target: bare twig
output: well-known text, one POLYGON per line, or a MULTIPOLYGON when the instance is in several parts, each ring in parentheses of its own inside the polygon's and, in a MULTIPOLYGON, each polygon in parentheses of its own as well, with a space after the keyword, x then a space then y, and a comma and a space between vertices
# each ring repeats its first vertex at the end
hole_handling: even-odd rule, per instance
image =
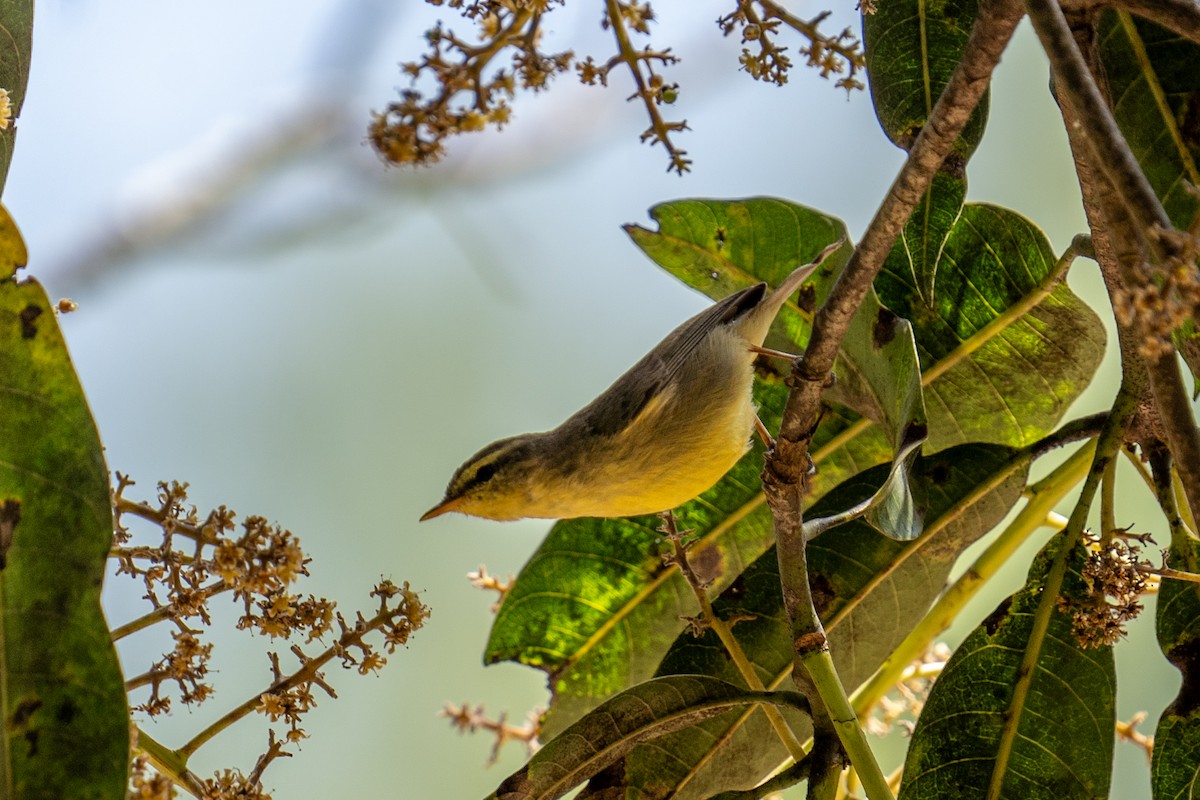
MULTIPOLYGON (((700 607, 702 616, 695 623, 695 628, 710 628, 716 634, 749 688, 755 691, 765 691, 765 686, 732 631, 734 621, 721 618, 716 613, 707 592, 707 585, 696 573, 688 557, 687 531, 679 532, 673 511, 660 513, 663 524, 659 530, 671 545, 672 551, 664 556, 664 561, 678 566, 700 607)), ((781 741, 787 749, 794 762, 799 763, 806 755, 804 746, 789 726, 779 709, 773 706, 763 705, 761 707, 781 741)))
POLYGON ((690 170, 691 160, 685 157, 687 152, 675 146, 670 137, 672 133, 677 133, 687 129, 686 120, 669 122, 664 119, 658 107, 664 100, 664 86, 661 79, 650 67, 654 59, 668 65, 677 60, 667 50, 655 51, 648 48, 638 52, 632 45, 625 20, 625 5, 618 0, 606 0, 607 22, 611 27, 617 44, 618 52, 604 69, 605 75, 617 63, 626 63, 638 90, 628 99, 641 98, 651 122, 650 127, 643 132, 640 140, 662 145, 669 153, 668 171, 674 171, 680 175, 690 170), (649 76, 643 75, 644 64, 649 76))

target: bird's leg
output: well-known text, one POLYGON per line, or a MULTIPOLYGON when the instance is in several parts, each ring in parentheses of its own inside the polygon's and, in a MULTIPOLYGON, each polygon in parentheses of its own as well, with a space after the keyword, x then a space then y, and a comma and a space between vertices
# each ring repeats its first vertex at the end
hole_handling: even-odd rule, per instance
POLYGON ((793 361, 800 357, 786 352, 754 345, 749 346, 750 352, 771 357, 786 359, 793 361))
POLYGON ((755 429, 758 435, 768 450, 774 449, 775 443, 774 439, 771 435, 759 416, 755 414, 754 423, 755 421, 755 429))

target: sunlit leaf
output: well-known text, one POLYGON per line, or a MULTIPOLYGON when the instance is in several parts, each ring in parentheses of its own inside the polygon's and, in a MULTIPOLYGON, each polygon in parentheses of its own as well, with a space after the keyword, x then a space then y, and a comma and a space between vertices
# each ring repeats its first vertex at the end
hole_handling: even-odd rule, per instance
MULTIPOLYGON (((1104 352, 1105 334, 1098 316, 1062 283, 1030 311, 1011 321, 998 334, 954 364, 925 388, 925 402, 929 426, 928 452, 972 440, 1023 447, 1050 432, 1094 376, 1104 352)), ((903 238, 891 251, 875 284, 884 305, 912 322, 923 373, 942 366, 941 361, 953 358, 960 347, 1037 288, 1052 273, 1057 259, 1042 231, 1012 210, 984 204, 965 204, 939 249, 916 242, 923 229, 911 220, 903 238), (938 252, 936 293, 931 307, 918 290, 911 252, 938 252)), ((953 198, 961 196, 948 181, 935 183, 953 198)), ((939 229, 932 229, 935 239, 943 236, 939 229)))

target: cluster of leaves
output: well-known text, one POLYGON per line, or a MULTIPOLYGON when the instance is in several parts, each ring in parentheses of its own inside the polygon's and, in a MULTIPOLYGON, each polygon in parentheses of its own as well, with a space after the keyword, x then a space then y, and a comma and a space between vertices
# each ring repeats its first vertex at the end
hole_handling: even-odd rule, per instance
MULTIPOLYGON (((308 736, 301 726, 304 715, 316 705, 314 687, 337 697, 320 670, 333 659, 363 675, 379 671, 396 648, 405 645, 413 632, 422 626, 430 611, 409 587, 382 580, 370 593, 379 603, 370 617, 360 612, 349 622, 329 599, 289 593, 290 586, 307 573, 308 562, 295 535, 258 516, 246 517, 237 533, 236 513, 222 505, 201 517, 195 506, 187 504, 187 484, 160 482, 156 506, 129 500, 124 493, 133 482, 119 473, 114 499, 116 529, 111 554, 118 572, 142 580, 152 611, 114 630, 115 640, 160 623, 172 623, 175 646, 146 672, 125 682, 131 692, 150 686, 149 697, 133 708, 151 717, 167 712, 171 703, 163 688, 173 683, 183 704, 200 703, 212 697, 213 687, 206 681, 213 644, 201 642, 199 624, 211 625, 210 600, 227 592, 244 610, 236 626, 276 640, 303 639, 305 646, 336 632, 336 641, 314 655, 295 642, 288 648, 299 664, 291 673, 281 667, 279 654, 268 650, 271 674, 269 686, 228 713, 172 753, 175 758, 158 758, 153 767, 168 771, 171 782, 200 789, 207 799, 262 797, 261 774, 274 759, 291 754, 283 748, 308 736), (248 773, 230 769, 203 781, 186 771, 186 759, 211 738, 254 711, 282 727, 268 730, 268 747, 248 773), (158 540, 155 545, 136 545, 127 518, 148 521, 158 540), (382 638, 379 645, 369 640, 372 633, 382 638)), ((131 792, 146 792, 162 784, 149 777, 145 762, 137 762, 131 792)))
MULTIPOLYGON (((518 88, 538 92, 555 76, 574 66, 582 84, 607 86, 611 70, 623 64, 629 71, 636 91, 627 99, 642 101, 650 121, 640 140, 664 147, 669 156, 668 171, 688 172, 691 162, 671 136, 687 129, 686 120, 665 120, 660 106, 673 104, 679 96, 678 83, 668 83, 658 69, 678 62, 670 48, 634 47, 630 33, 648 36, 655 14, 649 2, 633 0, 604 0, 601 26, 614 35, 616 53, 601 61, 590 56, 577 60, 573 52, 545 53, 539 49, 546 15, 565 0, 448 0, 447 5, 476 27, 475 42, 459 36, 439 21, 424 34, 430 50, 418 60, 404 63, 402 69, 412 82, 396 100, 374 115, 367 132, 376 151, 389 163, 427 165, 443 158, 449 137, 503 126, 511 120, 511 102, 518 88), (489 74, 488 69, 503 56, 508 63, 489 74), (434 85, 433 91, 418 88, 421 80, 434 85)), ((805 21, 772 0, 736 0, 736 8, 716 22, 726 36, 739 30, 745 47, 740 58, 741 67, 755 79, 784 84, 793 62, 776 38, 784 25, 808 41, 799 51, 806 64, 826 79, 838 75, 836 85, 849 91, 864 88, 857 76, 866 62, 860 44, 848 29, 831 36, 819 30, 828 12, 805 21)), ((426 0, 435 7, 445 0, 426 0)))

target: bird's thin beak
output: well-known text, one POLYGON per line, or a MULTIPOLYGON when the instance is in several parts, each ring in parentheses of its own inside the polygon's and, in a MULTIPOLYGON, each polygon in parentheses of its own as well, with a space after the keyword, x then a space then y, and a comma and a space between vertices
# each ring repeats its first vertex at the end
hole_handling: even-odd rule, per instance
POLYGON ((443 501, 422 515, 419 521, 423 522, 437 517, 449 512, 456 511, 461 504, 461 498, 450 498, 443 501))

